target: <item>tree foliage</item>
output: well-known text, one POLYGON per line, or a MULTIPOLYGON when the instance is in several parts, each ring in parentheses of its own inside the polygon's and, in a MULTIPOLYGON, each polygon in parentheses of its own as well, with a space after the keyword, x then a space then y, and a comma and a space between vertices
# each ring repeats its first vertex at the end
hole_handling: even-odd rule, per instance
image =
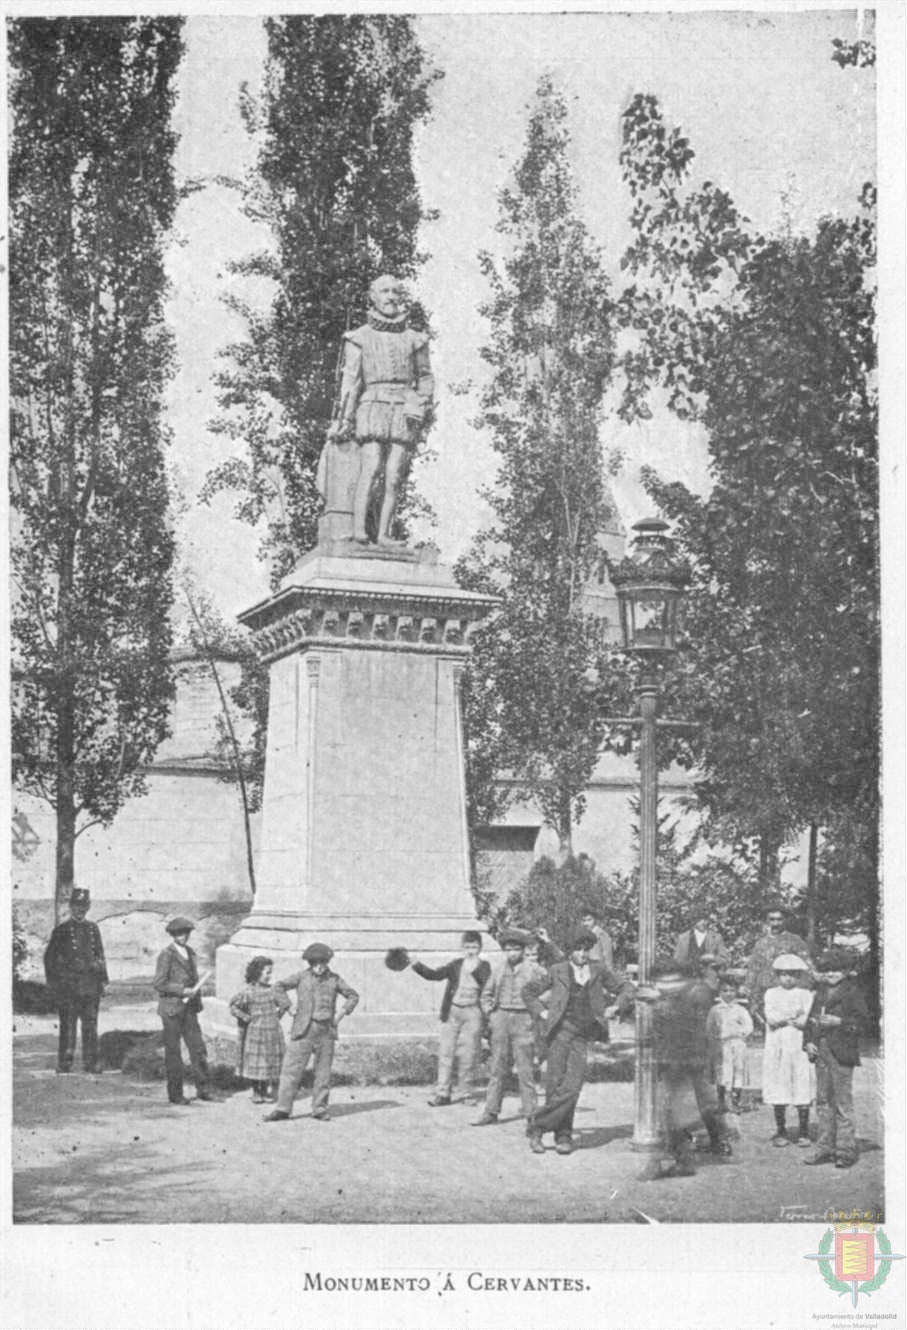
POLYGON ((634 239, 625 260, 635 282, 626 297, 638 338, 627 365, 631 386, 624 405, 629 416, 639 414, 653 385, 667 389, 676 413, 700 420, 707 430, 713 487, 707 500, 647 474, 648 490, 676 526, 676 534, 694 569, 676 705, 701 725, 694 756, 705 776, 700 792, 717 828, 736 841, 758 837, 766 860, 810 822, 825 827, 849 809, 873 827, 877 814, 878 738, 877 405, 875 375, 875 191, 867 185, 853 217, 820 219, 814 235, 759 236, 717 187, 691 184, 692 152, 679 130, 667 128, 654 98, 636 98, 625 115, 623 163, 634 206, 634 239))
MULTIPOLYGON (((700 844, 699 838, 684 842, 669 814, 659 818, 657 870, 658 890, 656 920, 657 954, 664 959, 672 956, 677 937, 701 914, 707 914, 724 937, 731 961, 739 964, 749 953, 762 925, 764 898, 758 888, 754 866, 747 858, 715 852, 700 844)), ((496 930, 505 926, 546 927, 557 944, 564 950, 586 911, 601 916, 612 940, 618 965, 636 962, 638 938, 639 878, 638 867, 629 872, 602 873, 589 856, 581 854, 557 864, 547 856, 537 860, 523 883, 510 892, 502 906, 491 914, 496 930)))
MULTIPOLYGON (((222 415, 215 427, 242 446, 240 452, 210 473, 203 495, 208 498, 223 490, 237 493, 236 515, 243 521, 267 524, 262 547, 276 585, 303 551, 314 546, 319 503, 314 474, 331 417, 342 334, 364 318, 367 285, 385 270, 411 280, 423 259, 417 248, 417 230, 430 215, 423 208, 412 164, 414 133, 430 112, 430 86, 440 75, 429 67, 406 16, 293 16, 265 20, 268 48, 263 97, 258 103, 245 91, 241 107, 247 128, 260 144, 256 166, 242 185, 245 214, 271 228, 273 247, 230 265, 237 274, 270 280, 274 294, 267 310, 232 295, 226 303, 246 322, 246 338, 225 348, 225 365, 217 377, 222 415)), ((411 313, 416 325, 422 317, 417 306, 411 313)))
POLYGON ((171 341, 164 324, 165 279, 162 253, 177 199, 172 170, 174 79, 182 51, 181 19, 15 19, 10 22, 12 141, 10 155, 10 350, 14 712, 12 730, 15 778, 20 787, 46 798, 57 812, 57 894, 62 899, 72 881, 77 820, 109 824, 126 798, 144 791, 142 770, 165 735, 173 688, 169 658, 172 548, 164 467, 163 393, 171 370, 171 341))
POLYGON ((500 595, 501 608, 478 634, 466 689, 471 799, 475 812, 489 805, 489 774, 509 770, 569 848, 572 825, 583 815, 585 790, 606 736, 601 693, 590 688, 590 679, 609 676, 603 667, 608 655, 606 626, 588 611, 583 592, 602 561, 601 535, 613 513, 605 478, 599 434, 602 396, 610 379, 615 356, 614 303, 600 254, 578 215, 576 189, 570 169, 566 106, 558 91, 544 78, 531 113, 525 147, 510 184, 501 194, 499 230, 506 242, 507 255, 499 264, 486 252, 479 261, 492 293, 482 312, 491 325, 490 340, 481 353, 493 372, 482 398, 478 425, 488 430, 499 461, 497 484, 484 494, 493 514, 493 525, 478 536, 458 571, 461 582, 500 595))

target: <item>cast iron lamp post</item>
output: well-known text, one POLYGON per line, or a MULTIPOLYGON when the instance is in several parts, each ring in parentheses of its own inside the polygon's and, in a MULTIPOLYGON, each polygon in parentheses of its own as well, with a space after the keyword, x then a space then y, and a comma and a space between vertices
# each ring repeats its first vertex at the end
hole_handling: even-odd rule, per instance
MULTIPOLYGON (((657 814, 656 726, 659 664, 675 650, 679 610, 689 578, 689 566, 677 556, 672 540, 667 536, 668 524, 658 519, 647 519, 634 524, 633 552, 609 570, 619 603, 624 648, 641 659, 642 669, 638 687, 641 721, 640 755, 640 882, 638 952, 638 983, 648 985, 655 958, 657 814)), ((633 1149, 654 1156, 662 1151, 663 1143, 656 1108, 656 1071, 653 1038, 653 1012, 650 1002, 636 1002, 636 1047, 633 1149)))

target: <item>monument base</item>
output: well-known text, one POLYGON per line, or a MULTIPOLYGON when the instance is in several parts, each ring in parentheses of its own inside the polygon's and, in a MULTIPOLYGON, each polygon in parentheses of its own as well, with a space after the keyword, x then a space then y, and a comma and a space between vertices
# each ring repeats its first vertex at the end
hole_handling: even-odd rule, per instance
POLYGON ((239 617, 255 633, 257 650, 271 668, 261 850, 256 867, 258 888, 252 912, 217 956, 217 1006, 209 1004, 206 1029, 228 1025, 224 1007, 243 986, 246 965, 257 954, 273 958, 275 980, 301 969, 303 949, 317 939, 334 949, 331 967, 358 992, 361 1001, 343 1031, 344 1038, 422 1039, 435 1034, 443 984, 424 981, 409 970, 392 973, 383 962, 388 949, 401 946, 433 968, 459 954, 464 931, 481 931, 470 887, 459 685, 473 627, 493 608, 494 598, 460 588, 432 546, 413 550, 355 545, 334 533, 290 571, 276 594, 239 617))
MULTIPOLYGON (((246 966, 255 955, 266 955, 273 959, 275 981, 306 967, 301 954, 311 941, 324 940, 335 950, 329 966, 359 993, 359 1005, 343 1028, 344 1038, 420 1038, 437 1034, 438 1012, 444 985, 424 980, 410 970, 395 973, 384 965, 388 948, 403 947, 430 967, 438 967, 460 953, 462 932, 479 927, 473 917, 356 916, 304 915, 275 911, 250 914, 233 938, 217 951, 217 999, 206 999, 201 1021, 206 1033, 236 1037, 235 1023, 228 1011, 229 998, 243 987, 246 966)), ((486 938, 486 951, 498 948, 486 938)))

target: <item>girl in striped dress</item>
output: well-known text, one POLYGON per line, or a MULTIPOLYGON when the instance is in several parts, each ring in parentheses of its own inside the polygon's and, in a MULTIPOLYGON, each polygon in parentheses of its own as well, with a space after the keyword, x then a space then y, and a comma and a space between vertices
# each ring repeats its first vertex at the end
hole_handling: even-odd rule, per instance
POLYGON ((285 1043, 279 1020, 290 1008, 289 1000, 283 991, 271 989, 273 961, 266 956, 257 956, 249 962, 245 972, 246 986, 230 1001, 230 1011, 241 1027, 237 1070, 240 1076, 251 1082, 253 1103, 261 1103, 274 1099, 274 1087, 278 1081, 285 1043))

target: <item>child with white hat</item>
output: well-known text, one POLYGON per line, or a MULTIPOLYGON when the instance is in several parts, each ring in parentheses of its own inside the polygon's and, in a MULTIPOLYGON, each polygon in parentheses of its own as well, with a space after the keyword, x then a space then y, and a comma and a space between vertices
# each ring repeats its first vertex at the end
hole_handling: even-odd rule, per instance
POLYGON ((763 1063, 762 1102, 773 1105, 775 1120, 774 1145, 780 1147, 795 1143, 802 1147, 809 1147, 809 1107, 814 1095, 814 1072, 803 1047, 803 1034, 813 997, 812 991, 796 986, 810 967, 799 955, 785 953, 778 956, 771 964, 776 982, 765 992, 764 1007, 766 1030, 763 1063), (785 1119, 787 1105, 796 1106, 798 1114, 798 1128, 791 1137, 787 1133, 785 1119))

